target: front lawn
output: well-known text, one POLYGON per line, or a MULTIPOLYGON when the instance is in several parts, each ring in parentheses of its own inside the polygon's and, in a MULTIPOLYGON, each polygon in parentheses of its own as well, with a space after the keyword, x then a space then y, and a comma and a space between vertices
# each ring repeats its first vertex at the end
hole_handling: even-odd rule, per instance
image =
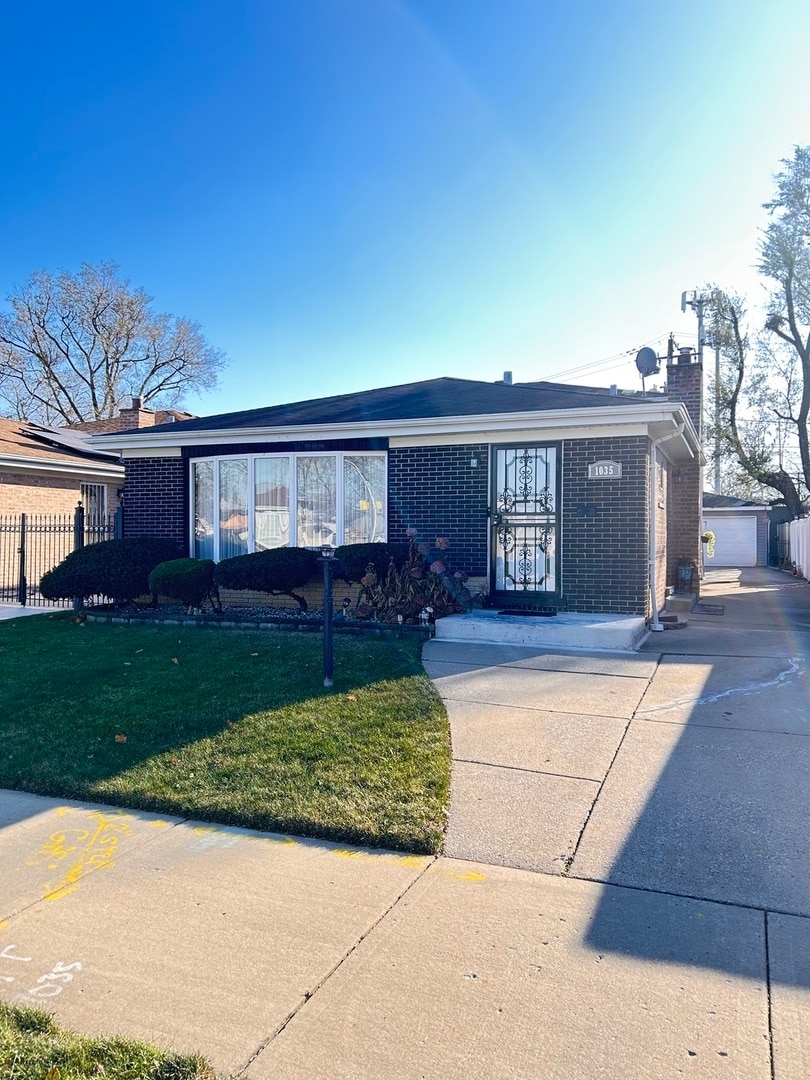
POLYGON ((323 690, 320 634, 236 631, 141 625, 119 626, 80 622, 68 612, 0 622, 0 786, 300 835, 432 853, 441 846, 449 781, 449 737, 445 711, 419 663, 421 641, 340 636, 335 637, 335 683, 333 691, 323 690))
POLYGON ((75 1080, 100 1077, 111 1080, 214 1080, 213 1070, 198 1056, 165 1052, 140 1041, 117 1038, 88 1038, 60 1029, 45 1012, 25 1006, 11 1006, 0 1001, 0 1076, 15 1080, 75 1080))

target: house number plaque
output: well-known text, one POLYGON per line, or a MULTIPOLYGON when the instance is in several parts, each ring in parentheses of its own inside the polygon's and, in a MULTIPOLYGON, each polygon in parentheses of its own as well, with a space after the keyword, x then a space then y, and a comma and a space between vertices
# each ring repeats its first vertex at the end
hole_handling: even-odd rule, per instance
POLYGON ((622 476, 622 467, 621 463, 609 460, 603 460, 588 465, 588 479, 620 479, 622 476))

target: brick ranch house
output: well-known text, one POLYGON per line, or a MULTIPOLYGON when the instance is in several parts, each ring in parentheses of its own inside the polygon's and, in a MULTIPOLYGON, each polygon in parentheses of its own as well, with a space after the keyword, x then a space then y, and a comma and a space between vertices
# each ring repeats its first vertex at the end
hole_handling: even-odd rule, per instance
POLYGON ((403 539, 412 528, 424 539, 449 538, 453 566, 484 582, 495 603, 566 606, 571 611, 649 616, 664 605, 666 584, 674 584, 679 560, 701 560, 700 366, 685 352, 668 368, 668 392, 640 394, 539 382, 516 384, 442 378, 364 392, 212 416, 92 438, 95 446, 114 447, 122 456, 126 472, 124 495, 124 534, 172 537, 188 555, 217 559, 283 545, 309 546, 403 539))

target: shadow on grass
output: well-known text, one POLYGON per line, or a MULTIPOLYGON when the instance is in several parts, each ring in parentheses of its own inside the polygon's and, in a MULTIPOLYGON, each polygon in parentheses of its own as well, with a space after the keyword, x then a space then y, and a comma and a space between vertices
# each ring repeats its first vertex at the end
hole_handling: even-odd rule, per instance
POLYGON ((0 725, 4 750, 0 763, 0 786, 72 799, 81 799, 254 828, 418 851, 435 851, 440 847, 449 778, 449 747, 445 714, 419 664, 421 642, 343 637, 335 641, 335 688, 330 693, 322 687, 320 635, 88 624, 62 614, 45 618, 10 621, 0 625, 0 661, 7 676, 0 691, 0 725))

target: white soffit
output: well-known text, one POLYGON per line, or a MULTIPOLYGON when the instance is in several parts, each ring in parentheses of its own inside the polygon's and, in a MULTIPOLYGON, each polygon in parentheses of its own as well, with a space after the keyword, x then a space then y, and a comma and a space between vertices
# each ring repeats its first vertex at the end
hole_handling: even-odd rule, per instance
POLYGON ((327 424, 297 427, 238 428, 215 431, 209 429, 173 430, 158 433, 146 431, 127 433, 118 440, 113 436, 94 436, 91 442, 99 447, 119 449, 127 458, 180 456, 180 447, 244 445, 259 443, 383 437, 410 440, 406 445, 420 445, 411 440, 424 440, 424 445, 437 444, 437 436, 449 436, 450 443, 487 437, 493 441, 516 441, 522 433, 530 432, 533 438, 577 438, 594 437, 597 431, 615 435, 630 427, 656 438, 674 431, 679 423, 685 424, 683 434, 669 444, 674 456, 688 458, 700 453, 695 430, 684 408, 672 403, 642 404, 617 407, 518 413, 376 421, 353 424, 327 424))

